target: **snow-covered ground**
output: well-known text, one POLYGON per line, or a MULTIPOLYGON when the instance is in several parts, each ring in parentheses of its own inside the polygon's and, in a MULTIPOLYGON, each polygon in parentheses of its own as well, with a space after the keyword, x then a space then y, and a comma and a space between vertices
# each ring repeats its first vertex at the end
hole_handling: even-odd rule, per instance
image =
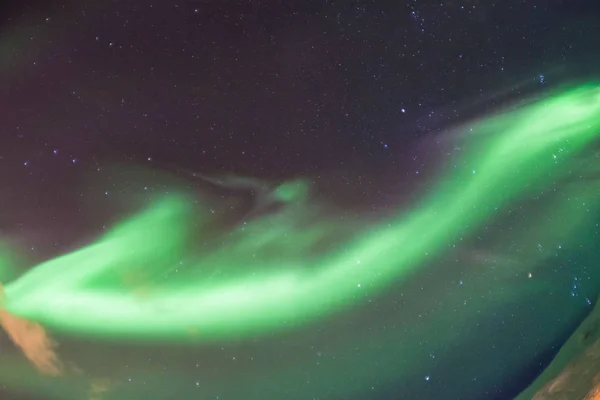
POLYGON ((514 400, 600 400, 600 302, 597 302, 592 312, 568 340, 551 363, 537 379, 523 392, 514 400))

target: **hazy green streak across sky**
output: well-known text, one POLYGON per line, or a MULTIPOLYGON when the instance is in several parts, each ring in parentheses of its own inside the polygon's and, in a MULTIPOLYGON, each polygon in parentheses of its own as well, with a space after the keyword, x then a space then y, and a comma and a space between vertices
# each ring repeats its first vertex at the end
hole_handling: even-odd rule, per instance
POLYGON ((597 85, 587 85, 552 95, 533 103, 474 124, 469 130, 471 144, 456 167, 450 167, 427 196, 413 210, 401 211, 384 223, 355 233, 354 237, 324 255, 309 257, 309 247, 342 229, 324 216, 312 226, 298 227, 311 208, 283 188, 280 197, 289 202, 289 207, 282 212, 239 227, 209 252, 195 256, 189 249, 190 215, 194 210, 185 198, 175 196, 162 198, 147 210, 125 222, 91 245, 39 265, 6 286, 6 308, 15 314, 40 322, 54 330, 85 335, 162 340, 211 340, 262 334, 291 327, 326 316, 360 301, 426 263, 427 258, 446 249, 449 243, 479 227, 499 209, 538 187, 543 187, 567 172, 562 169, 565 157, 572 157, 600 134, 600 90, 597 85), (132 271, 152 276, 158 276, 177 267, 182 259, 187 265, 185 278, 165 279, 143 295, 111 278, 132 271), (218 279, 196 271, 225 271, 225 278, 218 279), (281 257, 268 256, 261 251, 266 247, 280 249, 281 257))

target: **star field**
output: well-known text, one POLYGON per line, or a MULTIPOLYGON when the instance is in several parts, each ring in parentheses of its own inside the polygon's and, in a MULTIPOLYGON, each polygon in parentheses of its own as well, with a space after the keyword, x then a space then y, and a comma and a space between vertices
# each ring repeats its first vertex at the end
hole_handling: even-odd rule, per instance
MULTIPOLYGON (((19 271, 82 247, 143 206, 180 189, 210 192, 208 213, 223 220, 219 232, 240 219, 250 224, 245 204, 275 182, 306 178, 318 196, 342 211, 334 217, 339 224, 378 220, 432 192, 431 183, 441 172, 465 170, 460 187, 486 173, 475 165, 463 165, 470 144, 456 132, 501 110, 517 110, 531 98, 568 82, 593 79, 599 60, 593 45, 600 37, 592 1, 354 1, 284 1, 86 2, 19 2, 0 6, 0 73, 2 120, 0 139, 0 241, 15 251, 19 271), (240 176, 266 183, 241 183, 222 176, 240 176)), ((263 338, 187 347, 183 345, 93 341, 85 337, 57 336, 61 351, 76 360, 87 377, 105 375, 121 389, 102 391, 102 399, 357 399, 505 399, 514 397, 535 378, 596 301, 600 279, 597 269, 598 211, 591 189, 597 178, 598 145, 588 145, 586 156, 568 163, 569 142, 547 154, 548 161, 562 176, 543 188, 534 187, 522 200, 500 210, 471 236, 458 236, 445 244, 443 254, 426 253, 428 266, 377 295, 363 280, 352 284, 364 303, 318 324, 263 338), (559 210, 566 209, 584 216, 577 224, 559 210), (582 187, 581 192, 564 190, 569 185, 582 187)), ((76 377, 48 390, 48 397, 22 397, 5 384, 0 398, 75 398, 76 377)), ((11 369, 29 371, 7 338, 0 333, 0 349, 15 355, 0 364, 0 375, 11 369)), ((187 270, 188 259, 164 274, 170 278, 187 270)))

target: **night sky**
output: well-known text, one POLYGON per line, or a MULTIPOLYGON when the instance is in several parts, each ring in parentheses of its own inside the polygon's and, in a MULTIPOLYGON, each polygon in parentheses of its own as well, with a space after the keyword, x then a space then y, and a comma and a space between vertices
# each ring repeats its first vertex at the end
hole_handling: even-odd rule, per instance
MULTIPOLYGON (((593 0, 421 1, 82 1, 18 1, 0 6, 0 238, 17 260, 15 275, 0 278, 6 283, 38 264, 90 244, 116 223, 163 195, 180 190, 211 200, 210 212, 222 221, 212 228, 219 235, 251 213, 253 219, 279 210, 276 205, 253 211, 263 190, 268 195, 278 183, 303 179, 310 183, 312 196, 328 206, 323 217, 360 235, 360 228, 420 204, 420 198, 432 192, 431 185, 462 150, 461 130, 503 109, 517 110, 522 101, 566 84, 594 80, 599 60, 595 47, 600 39, 599 8, 593 0)), ((505 214, 453 243, 403 279, 369 296, 368 300, 313 323, 251 339, 240 338, 193 345, 176 342, 103 339, 52 331, 62 358, 74 362, 83 373, 48 380, 49 396, 2 381, 1 399, 82 398, 73 394, 91 378, 106 378, 107 391, 89 399, 132 399, 269 400, 510 399, 527 387, 595 303, 600 287, 597 269, 600 210, 595 203, 582 204, 589 216, 573 231, 564 229, 551 199, 533 194, 507 206, 505 214), (543 222, 554 218, 556 231, 548 233, 543 222)), ((40 377, 4 334, 0 332, 0 375, 13 367, 33 381, 40 377)), ((598 160, 590 144, 586 157, 568 167, 595 171, 595 176, 573 175, 568 185, 597 185, 598 160)))

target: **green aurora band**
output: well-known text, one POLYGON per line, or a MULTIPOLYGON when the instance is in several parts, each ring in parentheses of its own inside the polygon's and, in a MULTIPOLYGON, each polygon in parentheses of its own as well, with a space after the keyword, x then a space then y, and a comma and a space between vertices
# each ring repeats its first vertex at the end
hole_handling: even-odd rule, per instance
MULTIPOLYGON (((311 247, 343 231, 338 222, 323 217, 307 227, 299 222, 314 219, 314 210, 303 197, 305 191, 301 185, 289 184, 278 189, 277 196, 288 203, 283 212, 265 216, 238 227, 203 254, 190 254, 189 236, 198 229, 189 221, 194 214, 191 202, 183 196, 169 196, 156 201, 153 206, 119 225, 93 244, 38 265, 5 286, 6 300, 4 305, 9 312, 41 323, 56 332, 95 337, 176 341, 207 341, 249 337, 300 326, 352 306, 426 264, 428 258, 442 252, 450 242, 479 228, 499 210, 529 193, 544 187, 568 173, 557 166, 556 157, 572 157, 592 143, 600 131, 600 88, 591 84, 551 94, 542 99, 473 124, 466 130, 473 145, 463 151, 463 158, 445 172, 414 209, 397 213, 386 221, 357 232, 342 244, 317 257, 309 255, 311 247), (122 284, 118 278, 128 274, 151 276, 159 282, 143 294, 122 284), (272 256, 265 248, 276 249, 281 256, 272 256)), ((206 212, 203 236, 210 240, 210 214, 206 212)))

